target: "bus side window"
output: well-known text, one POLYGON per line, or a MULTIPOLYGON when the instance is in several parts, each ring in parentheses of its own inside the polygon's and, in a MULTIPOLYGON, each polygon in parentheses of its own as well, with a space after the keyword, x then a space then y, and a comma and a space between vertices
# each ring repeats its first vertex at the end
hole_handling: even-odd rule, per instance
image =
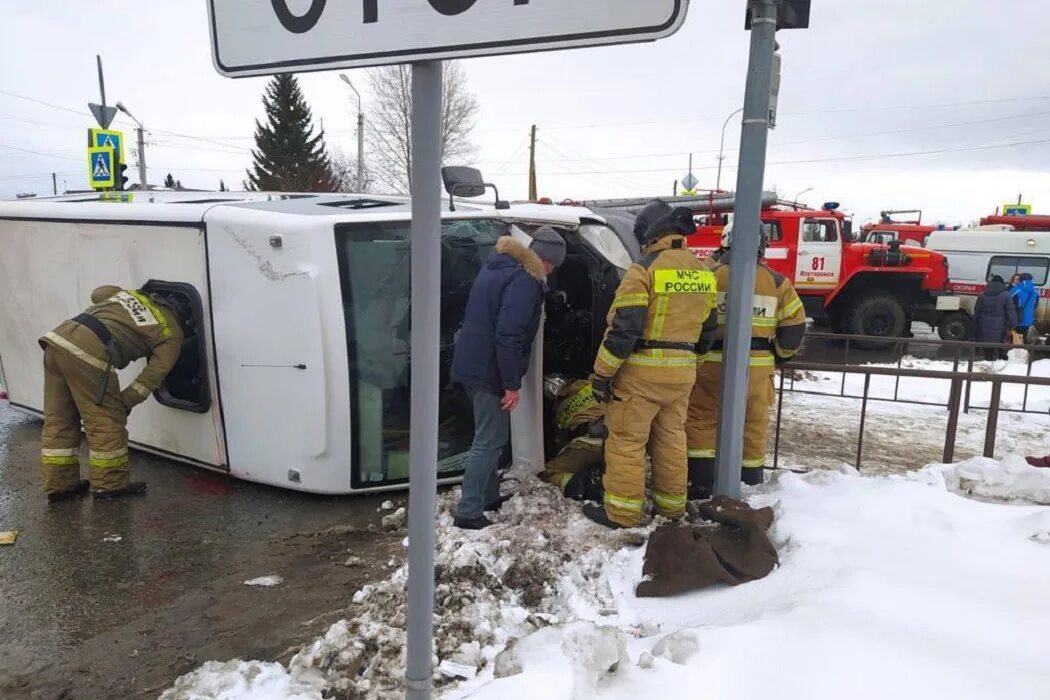
POLYGON ((151 280, 141 288, 146 293, 178 294, 192 311, 191 317, 183 320, 184 340, 178 361, 159 388, 154 393, 154 398, 162 405, 181 410, 199 413, 209 412, 211 405, 211 396, 208 369, 207 350, 203 325, 203 306, 198 291, 191 285, 186 283, 151 280))
POLYGON ((1007 282, 1016 274, 1028 273, 1032 276, 1034 286, 1041 287, 1046 285, 1050 268, 1050 258, 1042 257, 1010 256, 992 256, 988 266, 986 281, 997 275, 1007 282))

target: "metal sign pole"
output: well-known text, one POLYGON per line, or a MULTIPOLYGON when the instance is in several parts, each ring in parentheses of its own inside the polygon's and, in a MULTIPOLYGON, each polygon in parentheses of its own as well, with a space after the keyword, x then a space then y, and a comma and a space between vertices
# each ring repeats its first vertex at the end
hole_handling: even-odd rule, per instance
POLYGON ((777 17, 777 0, 750 0, 752 15, 750 56, 745 95, 736 195, 722 373, 722 399, 719 409, 716 494, 739 498, 743 450, 743 431, 747 400, 752 308, 761 226, 760 214, 767 145, 770 98, 777 17))
POLYGON ((435 516, 437 478, 439 365, 441 190, 441 129, 443 64, 440 60, 412 64, 412 144, 411 301, 410 496, 408 526, 409 533, 407 611, 406 699, 411 700, 429 700, 431 694, 433 643, 435 516))

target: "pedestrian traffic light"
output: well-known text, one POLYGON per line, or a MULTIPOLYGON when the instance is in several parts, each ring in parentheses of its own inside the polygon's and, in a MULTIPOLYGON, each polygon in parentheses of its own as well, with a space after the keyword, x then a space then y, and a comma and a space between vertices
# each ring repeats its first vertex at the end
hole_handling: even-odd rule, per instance
POLYGON ((126 175, 127 165, 123 163, 118 163, 115 175, 115 180, 114 189, 118 191, 123 191, 127 189, 128 178, 126 175))

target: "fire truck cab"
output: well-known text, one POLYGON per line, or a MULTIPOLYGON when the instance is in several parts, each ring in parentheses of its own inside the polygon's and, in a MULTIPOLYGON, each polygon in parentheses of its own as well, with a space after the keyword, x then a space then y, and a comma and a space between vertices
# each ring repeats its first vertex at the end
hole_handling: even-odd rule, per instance
MULTIPOLYGON (((766 251, 766 265, 792 280, 805 305, 810 318, 828 324, 834 332, 879 337, 899 337, 909 335, 911 321, 924 322, 937 329, 941 337, 960 339, 970 334, 970 318, 964 313, 959 313, 959 299, 949 294, 947 259, 941 254, 921 248, 903 245, 898 239, 884 243, 851 242, 851 222, 835 203, 829 203, 819 210, 810 210, 796 204, 773 199, 764 203, 761 215, 762 225, 769 242, 766 251)), ((729 218, 728 213, 715 211, 700 215, 699 231, 688 239, 691 247, 698 255, 708 255, 718 248, 723 228, 729 218)), ((885 347, 886 341, 864 341, 866 347, 885 347)))
POLYGON ((921 210, 885 210, 880 213, 880 220, 875 223, 867 223, 862 226, 858 240, 862 242, 887 244, 895 240, 907 245, 924 246, 927 237, 934 231, 939 230, 939 226, 923 224, 921 220, 922 214, 921 210), (900 220, 894 217, 901 214, 914 215, 914 217, 900 220))

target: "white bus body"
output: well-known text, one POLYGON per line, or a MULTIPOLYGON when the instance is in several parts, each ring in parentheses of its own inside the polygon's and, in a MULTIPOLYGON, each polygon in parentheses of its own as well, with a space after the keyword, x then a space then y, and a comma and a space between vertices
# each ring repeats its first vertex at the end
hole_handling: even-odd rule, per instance
POLYGON ((1040 334, 1050 332, 1050 232, 1004 230, 998 227, 994 230, 983 229, 932 232, 927 240, 925 247, 944 254, 949 262, 949 289, 961 298, 963 308, 972 315, 977 297, 981 294, 993 275, 1000 275, 1008 284, 1014 274, 1029 272, 1041 297, 1035 313, 1035 324, 1040 334))
MULTIPOLYGON (((89 304, 91 290, 105 283, 138 288, 150 280, 190 285, 198 293, 202 318, 194 320, 200 332, 161 392, 131 413, 128 425, 132 446, 247 480, 314 493, 342 494, 404 487, 407 482, 409 338, 409 199, 385 196, 129 192, 131 201, 115 202, 89 194, 0 204, 0 368, 12 407, 31 414, 42 414, 42 354, 36 339, 89 304), (202 362, 181 367, 198 355, 202 362)), ((570 261, 555 278, 574 314, 553 324, 581 334, 578 358, 556 338, 545 344, 542 331, 512 427, 514 461, 538 471, 544 458, 544 410, 541 365, 546 354, 556 371, 578 376, 586 372, 582 358, 590 355, 615 285, 632 258, 622 236, 587 209, 525 204, 503 210, 457 201, 456 211, 443 213, 442 381, 448 386, 447 365, 470 283, 496 238, 508 232, 523 238, 538 224, 552 225, 570 241, 570 261), (590 303, 588 324, 577 315, 590 303)), ((449 386, 442 393, 439 477, 448 482, 459 477, 472 432, 469 404, 461 390, 449 386)), ((129 382, 142 367, 138 362, 121 372, 121 383, 129 382)), ((566 313, 559 299, 554 313, 566 313)))

